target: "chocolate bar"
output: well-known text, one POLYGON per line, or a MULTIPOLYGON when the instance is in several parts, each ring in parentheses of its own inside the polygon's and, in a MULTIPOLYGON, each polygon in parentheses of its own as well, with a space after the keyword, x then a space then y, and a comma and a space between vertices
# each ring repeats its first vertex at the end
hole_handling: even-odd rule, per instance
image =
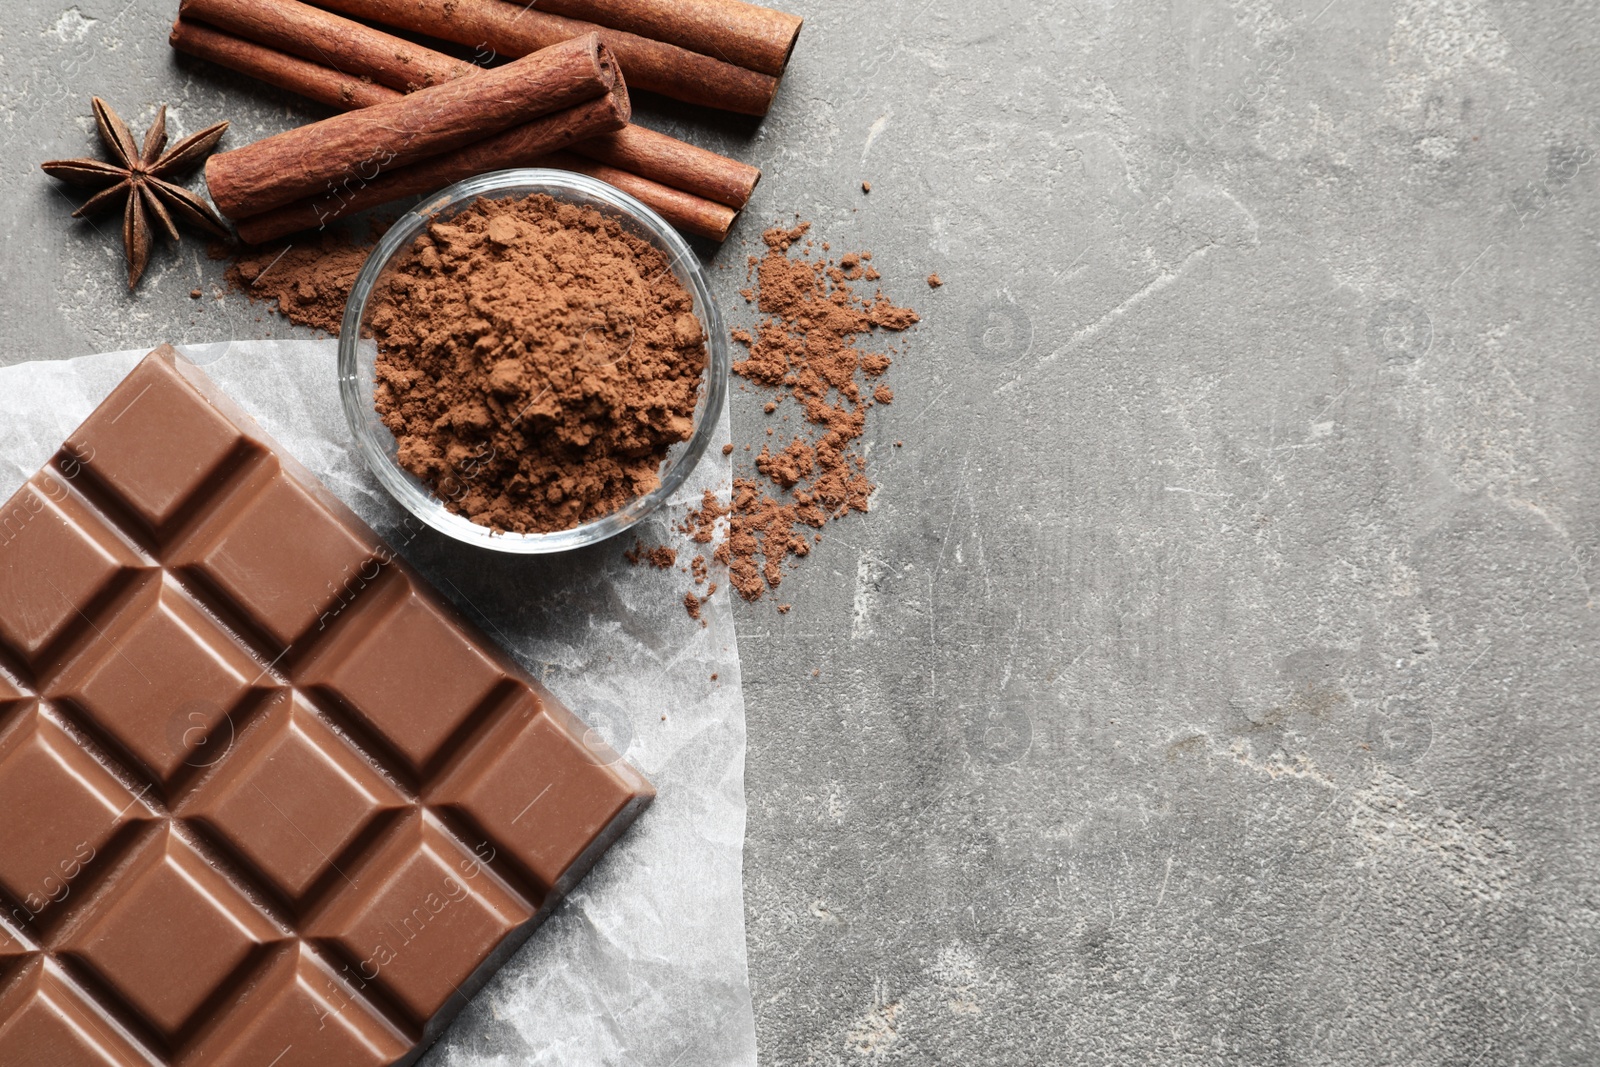
POLYGON ((0 1064, 213 1067, 385 1067, 413 1062, 654 796, 650 785, 454 610, 330 492, 281 450, 200 371, 167 346, 149 354, 0 513, 0 1064))

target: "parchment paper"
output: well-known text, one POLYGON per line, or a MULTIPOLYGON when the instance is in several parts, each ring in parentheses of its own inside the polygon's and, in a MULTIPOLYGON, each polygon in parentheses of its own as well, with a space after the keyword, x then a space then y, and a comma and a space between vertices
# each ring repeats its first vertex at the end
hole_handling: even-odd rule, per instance
MULTIPOLYGON (((422 1062, 433 1067, 626 1064, 749 1067, 756 1059, 743 923, 742 885, 744 716, 735 632, 726 594, 713 597, 704 608, 705 628, 689 619, 681 602, 688 575, 626 564, 617 542, 551 558, 513 558, 485 552, 400 525, 402 513, 361 464, 344 423, 336 390, 335 341, 236 342, 182 348, 261 422, 263 426, 453 600, 658 786, 657 801, 467 1009, 422 1062)), ((0 368, 0 500, 18 488, 143 355, 141 350, 0 368)), ((725 415, 719 435, 675 503, 698 499, 707 487, 727 495, 731 473, 720 449, 729 437, 725 415)), ((695 552, 663 519, 639 532, 647 542, 676 544, 684 561, 695 552)))

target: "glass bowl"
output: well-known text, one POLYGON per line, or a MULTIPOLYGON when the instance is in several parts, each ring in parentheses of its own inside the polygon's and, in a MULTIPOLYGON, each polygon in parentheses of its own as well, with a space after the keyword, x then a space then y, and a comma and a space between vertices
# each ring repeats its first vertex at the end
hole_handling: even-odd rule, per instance
POLYGON ((629 529, 664 504, 692 472, 716 430, 728 388, 731 357, 720 311, 711 297, 709 281, 697 258, 677 231, 646 205, 609 185, 581 174, 552 169, 527 168, 495 172, 462 181, 425 200, 397 221, 371 253, 354 282, 341 327, 338 362, 340 396, 347 420, 369 469, 397 501, 420 521, 456 540, 495 551, 524 554, 559 552, 593 544, 629 529), (521 197, 540 192, 562 202, 597 209, 665 253, 675 275, 693 299, 693 309, 706 336, 708 358, 689 440, 672 445, 660 469, 660 486, 615 511, 566 530, 546 533, 498 533, 450 511, 426 484, 397 463, 397 440, 379 419, 374 404, 376 343, 361 339, 371 300, 389 271, 433 221, 450 218, 480 198, 521 197))

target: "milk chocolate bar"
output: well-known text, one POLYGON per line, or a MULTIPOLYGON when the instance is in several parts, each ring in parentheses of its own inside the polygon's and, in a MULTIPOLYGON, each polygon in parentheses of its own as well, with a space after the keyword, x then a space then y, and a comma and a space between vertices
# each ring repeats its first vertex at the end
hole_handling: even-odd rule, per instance
POLYGON ((0 1063, 106 1067, 379 1067, 411 1063, 653 797, 652 787, 462 617, 192 365, 167 346, 149 354, 0 513, 0 1063))

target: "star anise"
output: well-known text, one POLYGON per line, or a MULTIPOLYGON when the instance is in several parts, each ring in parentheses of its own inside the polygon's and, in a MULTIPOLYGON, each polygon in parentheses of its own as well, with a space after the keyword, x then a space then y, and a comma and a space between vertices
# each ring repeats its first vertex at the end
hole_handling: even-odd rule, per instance
POLYGON ((139 150, 127 125, 102 99, 93 97, 92 104, 101 138, 115 159, 110 163, 90 158, 45 162, 41 168, 53 177, 75 185, 101 189, 73 213, 73 217, 88 217, 121 203, 124 207, 123 236, 128 268, 128 287, 132 291, 143 274, 151 252, 151 217, 168 239, 176 243, 180 240, 174 217, 219 237, 229 236, 225 225, 201 198, 170 180, 190 174, 215 147, 229 124, 223 121, 184 139, 167 152, 166 109, 163 105, 139 150))

